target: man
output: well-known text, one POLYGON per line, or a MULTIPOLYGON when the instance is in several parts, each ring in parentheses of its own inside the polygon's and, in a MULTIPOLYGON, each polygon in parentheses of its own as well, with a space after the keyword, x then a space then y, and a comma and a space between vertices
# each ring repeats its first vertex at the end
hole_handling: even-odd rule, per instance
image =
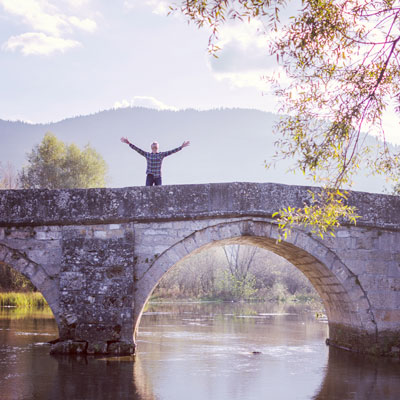
POLYGON ((189 146, 190 142, 188 141, 183 142, 181 146, 169 151, 163 152, 158 152, 159 146, 157 142, 153 142, 151 145, 151 152, 146 152, 137 147, 131 143, 130 143, 128 139, 122 136, 121 142, 128 144, 131 148, 146 158, 147 162, 146 179, 146 186, 158 185, 162 185, 161 170, 162 159, 181 150, 185 147, 189 146))

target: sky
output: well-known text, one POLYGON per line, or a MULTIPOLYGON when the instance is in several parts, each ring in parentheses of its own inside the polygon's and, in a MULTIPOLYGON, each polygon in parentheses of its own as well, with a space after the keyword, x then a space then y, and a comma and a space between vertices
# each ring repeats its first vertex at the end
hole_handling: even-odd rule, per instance
MULTIPOLYGON (((0 119, 21 120, 34 123, 58 121, 70 117, 89 114, 113 108, 132 106, 143 106, 161 109, 206 109, 224 107, 254 108, 277 113, 279 107, 262 77, 269 75, 278 68, 275 59, 268 55, 268 38, 260 34, 261 22, 233 23, 220 29, 220 43, 223 48, 217 59, 207 53, 209 33, 207 29, 198 29, 179 14, 167 15, 169 2, 163 0, 0 0, 0 119)), ((392 115, 386 117, 387 139, 400 144, 398 119, 392 115)))
POLYGON ((184 109, 188 108, 205 109, 223 107, 255 108, 268 111, 276 111, 276 106, 267 93, 267 87, 261 77, 275 62, 267 56, 267 42, 258 32, 260 25, 256 22, 226 27, 221 32, 221 43, 225 46, 218 59, 207 54, 209 32, 187 23, 184 17, 178 14, 167 16, 168 9, 167 2, 159 0, 36 0, 0 0, 0 119, 35 122, 51 122, 78 115, 84 115, 111 108, 131 106, 147 106, 162 109, 184 109))

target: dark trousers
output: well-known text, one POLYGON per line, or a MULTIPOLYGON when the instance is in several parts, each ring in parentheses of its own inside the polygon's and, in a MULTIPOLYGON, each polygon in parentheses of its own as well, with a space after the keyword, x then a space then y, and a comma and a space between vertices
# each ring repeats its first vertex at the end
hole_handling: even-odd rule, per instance
POLYGON ((162 181, 161 177, 154 177, 154 175, 152 174, 147 174, 146 181, 146 186, 150 186, 157 185, 155 186, 162 185, 162 181))

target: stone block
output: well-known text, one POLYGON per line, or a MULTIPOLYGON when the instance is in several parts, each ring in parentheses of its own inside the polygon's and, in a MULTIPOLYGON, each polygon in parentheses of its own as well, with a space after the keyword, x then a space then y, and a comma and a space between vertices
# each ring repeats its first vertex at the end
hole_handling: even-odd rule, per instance
POLYGON ((45 249, 40 250, 34 247, 32 250, 28 250, 27 253, 28 258, 38 264, 46 264, 52 261, 54 262, 54 258, 59 257, 60 257, 60 249, 48 251, 45 249))
POLYGON ((5 237, 5 228, 1 228, 0 226, 0 240, 3 240, 5 237))
POLYGON ((351 236, 350 231, 348 228, 341 228, 335 232, 335 236, 338 238, 347 238, 351 236))
POLYGON ((376 275, 387 275, 388 273, 389 266, 392 262, 377 260, 365 260, 367 261, 363 261, 364 265, 364 271, 365 273, 370 275, 370 279, 373 280, 373 276, 376 275))
POLYGON ((134 355, 135 353, 135 346, 133 343, 125 342, 117 341, 119 342, 111 342, 108 346, 107 352, 110 354, 123 356, 121 355, 134 355))
POLYGON ((108 347, 107 342, 99 342, 95 341, 97 342, 89 342, 88 345, 86 352, 88 355, 103 354, 107 354, 108 350, 108 347))
POLYGON ((155 236, 172 235, 170 234, 175 231, 172 230, 162 229, 158 228, 160 229, 147 229, 144 233, 145 236, 155 236))
POLYGON ((32 239, 35 235, 34 228, 32 227, 28 227, 14 228, 14 227, 10 229, 6 229, 5 234, 6 238, 9 239, 23 239, 27 240, 28 239, 32 239))
POLYGON ((400 332, 400 310, 382 309, 378 310, 375 310, 374 313, 377 324, 380 331, 388 329, 394 329, 400 332))
POLYGON ((48 280, 44 282, 44 283, 40 289, 42 293, 49 305, 53 308, 59 304, 59 298, 60 294, 58 286, 54 281, 48 280))
POLYGON ((4 261, 7 256, 9 255, 10 251, 9 249, 4 246, 3 247, 0 243, 0 261, 4 261))
POLYGON ((96 239, 74 238, 75 239, 64 240, 63 247, 63 265, 81 265, 98 267, 99 266, 124 265, 130 265, 133 261, 133 243, 126 242, 124 239, 110 239, 106 240, 96 239))
POLYGON ((136 246, 152 247, 157 246, 165 246, 165 248, 169 247, 176 243, 178 240, 175 235, 157 235, 149 236, 145 235, 140 238, 136 238, 135 242, 136 246))
POLYGON ((367 294, 369 300, 371 304, 371 307, 379 309, 389 308, 392 309, 397 309, 399 305, 398 303, 399 299, 398 293, 393 291, 387 290, 386 291, 382 290, 370 290, 367 294))
POLYGON ((51 346, 50 354, 55 354, 53 355, 60 354, 68 355, 81 354, 85 354, 88 346, 88 343, 85 341, 79 341, 67 340, 65 341, 61 341, 56 343, 51 346))
POLYGON ((368 300, 365 296, 362 297, 356 300, 353 300, 354 304, 353 302, 354 309, 358 312, 365 312, 370 309, 370 304, 368 300))
POLYGON ((108 228, 111 230, 119 230, 121 228, 121 224, 111 224, 107 226, 109 227, 108 228))
POLYGON ((117 229, 113 230, 107 231, 107 238, 109 239, 113 239, 124 238, 125 236, 125 231, 121 229, 118 230, 117 229))
POLYGON ((73 314, 68 314, 66 315, 65 316, 65 320, 68 326, 70 326, 76 324, 78 320, 77 316, 73 314))
POLYGON ((93 234, 94 234, 94 238, 99 239, 107 239, 107 231, 96 230, 93 234))
POLYGON ((386 264, 388 268, 388 276, 391 277, 400 278, 400 263, 397 261, 393 261, 386 264))
POLYGON ((37 272, 36 273, 31 279, 32 282, 39 291, 41 291, 41 288, 44 283, 48 277, 44 270, 42 268, 38 268, 37 272))
POLYGON ((64 272, 60 274, 60 289, 63 290, 81 290, 85 285, 84 275, 82 273, 78 272, 64 272))
POLYGON ((338 280, 333 276, 332 277, 328 277, 324 276, 326 277, 321 277, 320 280, 323 285, 334 285, 338 284, 338 280))
POLYGON ((317 241, 317 240, 302 232, 298 232, 298 234, 295 242, 294 245, 312 256, 314 256, 314 252, 318 252, 317 253, 321 251, 321 245, 324 250, 326 247, 317 241))
POLYGON ((265 238, 269 238, 270 235, 269 235, 271 228, 271 224, 263 222, 258 221, 254 221, 252 227, 252 234, 255 236, 257 236, 265 238))
POLYGON ((62 233, 61 229, 56 230, 48 228, 49 229, 42 230, 38 230, 38 228, 35 228, 35 239, 38 240, 58 240, 62 239, 62 233))
POLYGON ((29 261, 24 258, 21 257, 14 260, 10 263, 10 266, 16 270, 21 273, 23 273, 23 272, 29 263, 29 261))
POLYGON ((77 338, 91 342, 96 342, 94 343, 111 341, 115 340, 114 334, 113 325, 107 325, 98 323, 96 324, 86 323, 79 321, 77 324, 75 332, 77 338))
POLYGON ((389 277, 388 276, 387 281, 389 284, 389 289, 391 293, 396 294, 400 294, 400 277, 389 277))
POLYGON ((89 238, 93 237, 93 230, 91 226, 69 225, 65 225, 67 226, 62 226, 62 237, 64 240, 68 240, 76 238, 89 238))
POLYGON ((188 237, 182 242, 187 252, 187 253, 191 253, 196 252, 197 249, 198 251, 198 246, 192 236, 191 236, 189 237, 188 237))
POLYGON ((50 277, 55 277, 59 275, 61 266, 60 265, 59 263, 55 264, 42 264, 42 268, 45 270, 46 274, 50 277))
POLYGON ((182 242, 178 242, 180 243, 175 244, 172 248, 168 250, 168 252, 172 251, 177 255, 180 260, 188 256, 188 252, 186 248, 182 242))
POLYGON ((37 264, 30 262, 25 268, 23 272, 23 274, 29 278, 30 279, 35 275, 38 269, 39 268, 37 264))
POLYGON ((379 234, 378 244, 377 248, 381 250, 388 251, 392 252, 397 250, 399 253, 400 249, 400 236, 399 232, 380 231, 379 234))
POLYGON ((340 260, 336 260, 333 264, 331 270, 333 274, 337 277, 340 282, 344 282, 350 276, 344 265, 340 260))

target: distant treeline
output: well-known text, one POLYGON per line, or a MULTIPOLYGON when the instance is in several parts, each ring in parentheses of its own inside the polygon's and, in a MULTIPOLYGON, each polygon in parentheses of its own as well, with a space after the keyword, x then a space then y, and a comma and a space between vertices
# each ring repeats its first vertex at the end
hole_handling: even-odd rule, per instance
POLYGON ((289 262, 271 252, 250 246, 237 245, 219 247, 199 253, 180 263, 164 276, 153 293, 152 299, 188 299, 231 300, 235 301, 242 300, 251 300, 282 301, 295 300, 302 301, 315 300, 320 301, 320 297, 305 276, 289 262))

